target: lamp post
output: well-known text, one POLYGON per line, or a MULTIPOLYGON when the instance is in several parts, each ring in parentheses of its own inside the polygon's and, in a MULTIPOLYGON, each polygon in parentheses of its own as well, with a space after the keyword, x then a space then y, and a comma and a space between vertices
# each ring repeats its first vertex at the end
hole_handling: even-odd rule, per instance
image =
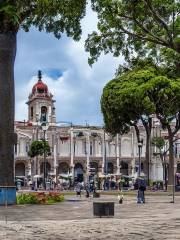
POLYGON ((106 138, 105 129, 103 133, 104 137, 103 135, 104 145, 104 169, 105 177, 104 190, 106 190, 107 181, 108 167, 107 155, 106 142, 106 138))
POLYGON ((48 130, 48 126, 47 123, 42 123, 41 126, 43 131, 43 135, 44 147, 44 163, 43 167, 44 179, 43 177, 44 184, 44 188, 46 191, 46 175, 47 177, 46 169, 47 171, 46 166, 46 152, 45 145, 46 137, 45 139, 47 128, 48 130))
POLYGON ((167 173, 166 158, 166 151, 165 146, 163 146, 162 151, 162 158, 163 172, 163 184, 165 187, 166 192, 167 190, 167 173))
POLYGON ((138 142, 138 177, 140 177, 141 173, 141 154, 143 143, 143 139, 140 139, 138 142))
POLYGON ((138 144, 138 186, 137 199, 137 203, 141 203, 142 201, 145 202, 144 197, 144 191, 141 191, 140 188, 141 182, 140 184, 141 179, 140 181, 141 171, 141 154, 143 143, 143 139, 139 139, 138 144))
MULTIPOLYGON (((38 138, 39 132, 38 134, 39 130, 39 115, 40 114, 36 113, 36 135, 35 140, 39 141, 38 140, 38 138)), ((37 174, 38 176, 38 156, 36 156, 34 166, 35 167, 35 171, 34 171, 36 176, 37 174)))

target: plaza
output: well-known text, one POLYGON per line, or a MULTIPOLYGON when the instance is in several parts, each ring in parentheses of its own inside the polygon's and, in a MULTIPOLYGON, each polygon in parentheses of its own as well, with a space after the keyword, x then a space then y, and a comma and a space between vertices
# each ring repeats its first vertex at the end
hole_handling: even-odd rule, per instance
POLYGON ((135 195, 129 196, 125 196, 123 204, 118 204, 117 197, 116 195, 101 196, 99 200, 106 201, 115 201, 115 216, 112 218, 95 218, 93 215, 93 210, 92 206, 95 199, 86 199, 83 195, 81 199, 74 196, 67 195, 65 196, 67 201, 59 204, 49 205, 28 205, 8 206, 7 208, 3 206, 0 207, 0 239, 5 240, 19 240, 23 239, 28 240, 34 239, 55 240, 70 240, 110 239, 115 240, 119 239, 136 240, 160 240, 164 239, 173 240, 179 239, 180 229, 180 217, 179 213, 180 205, 180 196, 176 196, 176 200, 174 204, 170 203, 172 197, 167 194, 159 195, 155 194, 146 196, 146 204, 137 204, 135 195))
POLYGON ((0 0, 0 206, 0 240, 116 240, 180 240, 180 80, 179 1, 155 1, 151 0, 133 1, 95 0, 27 1, 10 1, 0 0))

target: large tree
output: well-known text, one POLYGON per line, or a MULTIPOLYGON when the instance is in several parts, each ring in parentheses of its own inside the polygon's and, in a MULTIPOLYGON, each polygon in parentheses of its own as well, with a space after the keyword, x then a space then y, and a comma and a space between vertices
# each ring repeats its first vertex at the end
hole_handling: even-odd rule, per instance
POLYGON ((156 76, 156 77, 145 83, 142 87, 142 91, 144 91, 144 95, 148 97, 150 102, 153 102, 155 110, 156 117, 158 118, 162 126, 162 128, 167 130, 168 136, 167 138, 169 143, 169 159, 168 180, 168 184, 171 189, 174 182, 174 156, 173 145, 177 133, 180 129, 180 79, 170 79, 165 76, 156 76))
POLYGON ((144 116, 149 116, 153 112, 159 120, 163 128, 167 129, 169 145, 169 174, 168 183, 171 187, 173 184, 174 163, 173 146, 174 139, 176 134, 180 128, 180 82, 176 79, 170 79, 163 75, 159 75, 159 71, 153 68, 149 68, 148 70, 131 71, 109 82, 104 88, 101 102, 101 106, 104 117, 106 127, 110 131, 118 132, 126 130, 130 125, 139 119, 143 122, 144 116))
POLYGON ((28 154, 31 158, 33 158, 37 156, 43 156, 45 154, 47 156, 49 156, 51 154, 50 147, 48 142, 43 140, 35 140, 37 141, 33 141, 30 146, 30 148, 28 154))
POLYGON ((179 37, 180 29, 179 27, 180 23, 180 19, 179 15, 180 5, 179 1, 173 0, 99 0, 91 0, 93 10, 97 13, 98 19, 98 30, 89 35, 85 45, 86 49, 90 54, 89 63, 92 64, 96 61, 102 52, 106 53, 111 52, 116 56, 123 55, 127 61, 136 53, 141 57, 149 55, 158 57, 159 61, 163 57, 162 61, 170 61, 171 63, 175 59, 174 64, 179 66, 180 41, 179 37))
POLYGON ((14 172, 13 168, 14 164, 14 144, 15 140, 14 133, 14 64, 16 53, 16 39, 17 33, 21 28, 28 32, 31 26, 35 26, 40 31, 45 31, 49 33, 53 33, 57 38, 61 38, 61 33, 65 32, 67 36, 71 37, 75 40, 79 40, 81 33, 80 21, 85 13, 86 0, 20 0, 0 0, 0 186, 10 186, 14 185, 14 172))
POLYGON ((146 156, 144 164, 144 170, 147 175, 148 182, 149 184, 149 173, 150 151, 150 141, 152 125, 152 120, 151 115, 154 111, 154 105, 150 103, 148 99, 144 98, 144 95, 140 88, 139 92, 139 86, 143 83, 156 76, 156 71, 152 67, 147 70, 140 70, 138 65, 137 68, 131 71, 125 72, 121 75, 116 77, 115 79, 111 81, 105 86, 101 100, 101 107, 104 117, 105 124, 106 128, 109 132, 122 134, 127 132, 131 129, 129 128, 134 126, 136 134, 138 143, 141 139, 139 126, 141 121, 145 129, 146 135, 146 156))

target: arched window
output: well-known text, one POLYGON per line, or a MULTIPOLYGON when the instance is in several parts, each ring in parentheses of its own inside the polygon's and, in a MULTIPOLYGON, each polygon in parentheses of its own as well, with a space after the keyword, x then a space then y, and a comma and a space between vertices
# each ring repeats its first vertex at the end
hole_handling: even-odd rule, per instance
POLYGON ((30 114, 32 118, 33 116, 33 107, 30 108, 30 114))
POLYGON ((120 171, 122 174, 123 175, 128 175, 128 164, 126 162, 122 161, 120 165, 121 166, 120 171))
POLYGON ((25 164, 23 163, 17 163, 15 166, 15 176, 25 176, 25 164))
POLYGON ((41 122, 47 122, 47 107, 46 106, 42 106, 41 109, 41 122))
POLYGON ((95 174, 99 173, 98 172, 98 163, 96 162, 90 162, 90 172, 91 172, 95 174))
POLYGON ((58 173, 61 174, 68 174, 69 170, 69 165, 65 162, 63 162, 59 164, 58 173))
POLYGON ((75 180, 78 182, 83 182, 83 167, 81 163, 77 163, 76 165, 75 163, 74 174, 75 180))
POLYGON ((114 172, 114 167, 113 163, 109 162, 108 161, 108 165, 107 170, 108 174, 113 174, 114 172))
POLYGON ((94 143, 90 142, 90 155, 94 154, 93 153, 93 144, 94 143))

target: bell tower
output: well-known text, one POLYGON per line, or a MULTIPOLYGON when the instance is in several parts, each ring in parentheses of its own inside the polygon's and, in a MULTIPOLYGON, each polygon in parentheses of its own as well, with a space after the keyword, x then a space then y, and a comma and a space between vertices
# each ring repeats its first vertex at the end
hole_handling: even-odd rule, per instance
POLYGON ((38 79, 37 83, 33 86, 32 90, 28 98, 28 100, 26 104, 28 105, 28 121, 32 123, 33 125, 37 124, 37 121, 43 122, 54 123, 56 122, 55 108, 54 106, 55 100, 53 100, 53 95, 50 93, 49 93, 47 85, 42 81, 42 74, 40 70, 38 72, 38 79))

